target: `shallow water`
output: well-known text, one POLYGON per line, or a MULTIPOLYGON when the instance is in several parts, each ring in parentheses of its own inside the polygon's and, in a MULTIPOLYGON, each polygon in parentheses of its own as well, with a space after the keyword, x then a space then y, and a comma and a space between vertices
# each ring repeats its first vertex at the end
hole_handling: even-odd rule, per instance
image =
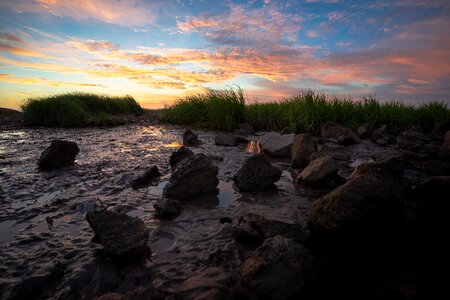
POLYGON ((56 299, 84 298, 89 299, 109 291, 124 291, 151 284, 164 291, 173 291, 192 274, 210 266, 218 266, 233 272, 241 263, 232 235, 231 224, 220 224, 219 219, 225 216, 232 218, 249 211, 285 218, 305 217, 310 200, 292 184, 292 177, 283 161, 272 162, 284 170, 277 191, 250 195, 239 193, 233 189, 232 178, 246 157, 259 150, 255 143, 243 144, 237 147, 220 147, 214 145, 215 132, 199 132, 199 138, 204 142, 200 148, 191 148, 195 152, 208 154, 219 167, 219 193, 197 198, 176 220, 162 221, 155 219, 153 205, 160 196, 170 176, 169 156, 180 144, 183 128, 168 126, 127 126, 123 127, 96 129, 30 129, 0 132, 0 293, 7 300, 12 289, 28 278, 34 278, 51 273, 55 266, 63 266, 64 273, 44 289, 56 299), (122 268, 116 267, 103 257, 100 245, 91 242, 93 233, 85 219, 85 213, 102 204, 110 209, 141 218, 151 231, 149 243, 153 253, 151 259, 144 265, 122 268), (39 172, 36 164, 40 154, 54 138, 76 141, 80 149, 74 167, 59 171, 39 172), (158 185, 133 191, 129 186, 130 180, 150 165, 157 165, 162 175, 158 185), (46 217, 50 217, 54 220, 51 230, 47 226, 46 217))

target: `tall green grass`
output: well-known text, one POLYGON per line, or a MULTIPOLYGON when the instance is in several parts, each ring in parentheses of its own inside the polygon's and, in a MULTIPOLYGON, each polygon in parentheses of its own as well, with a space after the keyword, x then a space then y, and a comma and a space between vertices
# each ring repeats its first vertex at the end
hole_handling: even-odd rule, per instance
POLYGON ((183 124, 189 124, 200 127, 223 130, 231 130, 237 127, 239 123, 253 123, 256 127, 271 130, 278 130, 289 127, 292 132, 303 132, 318 133, 325 122, 330 121, 355 129, 362 123, 368 123, 375 127, 386 125, 390 128, 407 128, 413 125, 419 125, 425 130, 431 130, 436 123, 445 120, 450 120, 450 111, 443 102, 431 102, 416 106, 409 105, 399 102, 393 102, 383 103, 372 97, 365 98, 361 101, 354 101, 349 98, 329 98, 324 93, 320 93, 309 90, 302 92, 297 95, 277 102, 263 103, 256 103, 245 105, 246 101, 243 90, 239 88, 235 90, 231 89, 225 90, 209 90, 205 93, 187 97, 180 99, 173 105, 164 110, 164 118, 168 123, 183 124))
POLYGON ((113 116, 122 115, 136 115, 140 114, 144 111, 137 102, 131 96, 117 97, 87 93, 69 93, 44 97, 27 99, 21 107, 23 114, 25 124, 30 125, 55 126, 67 127, 93 125, 115 125, 119 120, 113 116))

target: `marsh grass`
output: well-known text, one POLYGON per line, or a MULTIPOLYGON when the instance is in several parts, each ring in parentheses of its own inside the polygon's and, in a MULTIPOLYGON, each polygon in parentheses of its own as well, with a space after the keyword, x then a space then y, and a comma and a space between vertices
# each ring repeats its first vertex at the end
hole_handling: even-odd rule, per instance
POLYGON ((365 98, 360 101, 355 101, 349 98, 329 98, 325 94, 308 90, 278 102, 245 104, 246 100, 242 89, 238 88, 237 90, 230 89, 226 90, 209 90, 205 93, 183 98, 164 110, 164 118, 168 123, 183 124, 188 124, 199 127, 222 130, 231 130, 237 128, 239 123, 253 123, 258 129, 279 130, 287 127, 293 132, 308 132, 317 134, 326 121, 332 121, 355 130, 359 124, 368 123, 375 127, 386 125, 390 128, 407 128, 413 125, 418 125, 428 132, 437 122, 450 119, 450 111, 443 102, 431 102, 416 106, 409 105, 399 102, 393 102, 383 103, 372 97, 365 98))
POLYGON ((25 124, 32 125, 70 127, 76 126, 99 125, 118 125, 124 122, 117 116, 122 115, 136 115, 140 114, 144 111, 137 102, 131 96, 117 97, 87 93, 69 93, 45 97, 28 99, 21 107, 23 114, 25 124))

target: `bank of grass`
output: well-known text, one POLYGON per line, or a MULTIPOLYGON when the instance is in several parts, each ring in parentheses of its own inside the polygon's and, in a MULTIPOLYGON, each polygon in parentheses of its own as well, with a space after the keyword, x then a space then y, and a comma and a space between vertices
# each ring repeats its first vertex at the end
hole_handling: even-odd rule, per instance
POLYGON ((76 127, 92 125, 106 126, 111 125, 119 125, 125 122, 120 116, 127 115, 138 115, 143 113, 143 110, 132 96, 116 97, 87 93, 66 93, 47 97, 33 98, 26 100, 21 107, 23 113, 24 123, 28 125, 70 127, 76 127))
POLYGON ((293 132, 305 132, 318 133, 325 122, 330 121, 338 123, 344 126, 356 129, 359 124, 369 123, 376 127, 386 125, 390 128, 407 128, 413 125, 418 125, 427 131, 431 130, 436 123, 445 120, 450 120, 450 111, 443 102, 430 102, 415 106, 409 105, 399 102, 391 102, 383 103, 370 96, 360 101, 356 101, 346 98, 329 98, 324 94, 309 90, 292 97, 277 102, 245 104, 246 100, 242 89, 228 90, 210 90, 204 93, 179 99, 176 103, 164 110, 164 118, 167 122, 177 124, 187 124, 204 128, 223 130, 231 130, 237 128, 239 123, 251 123, 260 128, 271 130, 280 130, 287 127, 293 132))

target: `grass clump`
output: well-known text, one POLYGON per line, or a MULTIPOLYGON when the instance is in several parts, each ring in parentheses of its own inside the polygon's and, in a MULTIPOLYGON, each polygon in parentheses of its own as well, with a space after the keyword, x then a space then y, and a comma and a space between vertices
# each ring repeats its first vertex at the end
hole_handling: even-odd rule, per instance
POLYGON ((53 126, 68 127, 94 125, 115 125, 119 124, 118 118, 113 116, 124 115, 137 115, 143 113, 143 110, 132 96, 116 97, 86 93, 69 93, 45 97, 28 99, 21 107, 23 114, 25 124, 30 125, 53 126))
POLYGON ((341 124, 354 130, 361 124, 368 123, 375 127, 386 125, 390 128, 407 128, 413 125, 418 125, 427 131, 431 130, 436 123, 445 120, 450 120, 450 111, 444 102, 431 102, 416 106, 409 105, 399 102, 391 102, 383 103, 372 97, 365 98, 361 101, 355 101, 349 98, 327 97, 324 93, 320 93, 309 90, 277 102, 245 104, 246 100, 242 89, 238 88, 237 90, 230 89, 224 90, 209 90, 205 93, 190 96, 180 99, 173 105, 164 110, 164 119, 170 123, 191 125, 206 128, 224 130, 231 130, 237 128, 239 123, 252 123, 259 129, 278 130, 289 127, 292 132, 309 132, 315 134, 319 133, 325 122, 329 121, 341 124))
POLYGON ((175 104, 164 110, 164 118, 167 122, 177 124, 191 124, 198 127, 229 131, 237 127, 245 118, 245 98, 243 90, 239 88, 237 89, 214 90, 210 89, 203 93, 186 97, 178 100, 175 104))

